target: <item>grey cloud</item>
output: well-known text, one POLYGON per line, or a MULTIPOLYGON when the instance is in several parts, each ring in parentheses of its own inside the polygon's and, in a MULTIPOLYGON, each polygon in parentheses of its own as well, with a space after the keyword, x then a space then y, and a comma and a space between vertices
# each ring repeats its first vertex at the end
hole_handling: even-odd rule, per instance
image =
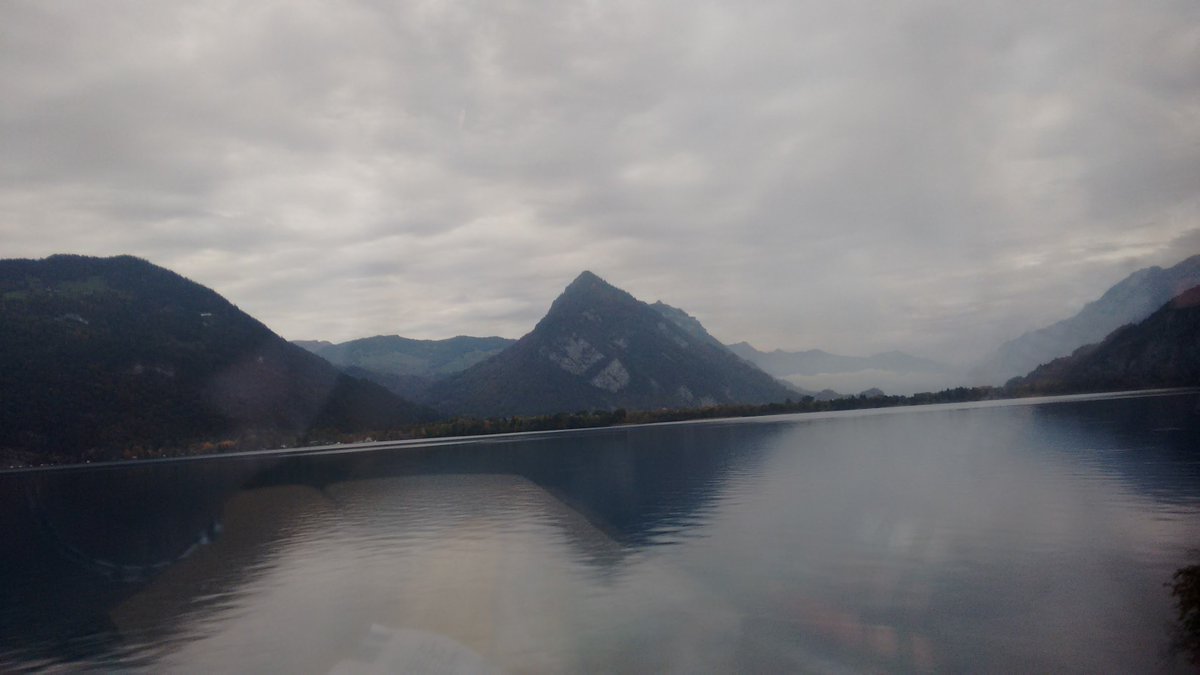
POLYGON ((560 288, 585 267, 647 299, 660 298, 696 314, 720 337, 770 347, 821 347, 861 353, 895 348, 964 359, 1023 330, 1063 317, 1136 267, 1195 252, 1200 176, 1198 7, 1183 0, 1072 2, 857 2, 841 3, 542 2, 494 3, 293 2, 284 4, 121 2, 104 4, 9 2, 0 11, 0 221, 7 255, 39 256, 58 251, 139 254, 214 287, 288 337, 343 339, 381 332, 434 338, 461 333, 517 336, 530 329, 560 288))

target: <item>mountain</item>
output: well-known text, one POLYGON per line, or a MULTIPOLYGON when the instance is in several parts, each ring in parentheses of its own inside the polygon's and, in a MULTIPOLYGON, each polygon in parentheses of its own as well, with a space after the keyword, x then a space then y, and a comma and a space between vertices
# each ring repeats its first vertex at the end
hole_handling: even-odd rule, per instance
POLYGON ((508 338, 459 336, 442 340, 416 340, 393 335, 381 335, 336 344, 324 341, 295 341, 294 343, 325 359, 348 374, 375 382, 397 394, 409 398, 421 398, 435 380, 463 370, 503 350, 516 341, 508 338))
POLYGON ((501 351, 516 341, 508 338, 459 336, 442 340, 417 340, 394 335, 381 335, 335 344, 323 341, 298 341, 294 343, 340 367, 353 367, 393 375, 408 375, 435 378, 461 371, 501 351))
POLYGON ((1183 291, 1200 283, 1200 254, 1186 259, 1170 268, 1150 267, 1135 272, 1108 290, 1098 299, 1088 304, 1076 315, 1047 327, 1026 333, 1004 344, 970 371, 970 381, 980 384, 1000 384, 1012 377, 1025 374, 1040 364, 1071 353, 1079 347, 1099 341, 1120 326, 1141 321, 1183 291))
POLYGON ((531 415, 594 409, 688 407, 738 402, 765 403, 797 396, 768 375, 733 354, 705 332, 700 324, 679 310, 648 305, 589 272, 584 272, 565 289, 533 331, 499 354, 434 384, 427 400, 443 411, 481 416, 531 415))
MULTIPOLYGON (((697 319, 688 314, 683 310, 657 300, 650 306, 698 341, 717 349, 737 352, 733 348, 722 343, 710 334, 697 319)), ((812 396, 818 400, 832 400, 843 396, 837 392, 827 389, 820 391, 806 389, 796 384, 783 379, 777 379, 777 382, 800 396, 812 396)))
POLYGON ((745 342, 729 345, 730 350, 770 374, 782 379, 792 386, 808 390, 831 388, 842 390, 883 389, 893 394, 909 394, 921 391, 934 391, 961 384, 959 372, 951 366, 898 351, 890 351, 864 357, 839 355, 815 349, 795 352, 779 350, 764 352, 745 342))
POLYGON ((867 370, 884 370, 902 373, 945 373, 952 370, 948 365, 896 351, 890 351, 866 357, 846 356, 834 354, 815 349, 797 352, 778 350, 767 352, 759 351, 746 341, 729 345, 730 350, 739 356, 753 363, 772 375, 780 376, 851 372, 867 370))
POLYGON ((686 333, 690 338, 708 346, 718 349, 727 349, 724 345, 711 335, 707 331, 699 321, 681 309, 672 306, 657 300, 650 307, 669 320, 686 333))
POLYGON ((401 399, 377 385, 342 374, 325 361, 289 343, 213 291, 149 262, 128 256, 109 258, 57 255, 41 260, 0 260, 0 448, 78 458, 85 452, 111 453, 134 446, 153 448, 222 439, 278 443, 312 430, 363 431, 394 427, 428 417, 429 411, 401 399))
POLYGON ((1065 393, 1200 385, 1200 285, 1177 296, 1140 323, 1120 327, 1101 342, 1079 348, 1071 356, 1059 358, 1038 367, 1026 376, 1012 379, 1007 386, 1016 393, 1065 393))

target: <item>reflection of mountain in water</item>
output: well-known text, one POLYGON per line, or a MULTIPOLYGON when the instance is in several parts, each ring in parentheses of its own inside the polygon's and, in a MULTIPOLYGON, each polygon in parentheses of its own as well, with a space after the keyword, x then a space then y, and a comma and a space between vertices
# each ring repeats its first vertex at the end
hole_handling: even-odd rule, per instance
MULTIPOLYGON (((406 453, 365 455, 353 465, 351 476, 394 475, 398 473, 468 473, 515 474, 532 481, 567 504, 624 545, 636 547, 669 542, 672 534, 695 524, 713 504, 731 470, 745 470, 758 461, 769 440, 780 431, 775 425, 714 424, 614 429, 566 435, 517 436, 487 449, 463 445, 406 453)), ((318 468, 327 458, 313 456, 312 460, 318 468)))
MULTIPOLYGON (((776 425, 710 425, 634 428, 494 439, 433 447, 332 455, 195 461, 0 476, 0 533, 6 542, 0 560, 10 572, 0 584, 0 663, 10 651, 68 660, 113 650, 122 640, 154 640, 170 632, 173 621, 212 602, 223 602, 253 580, 265 562, 302 529, 324 528, 331 533, 345 524, 346 495, 379 479, 452 474, 481 475, 477 481, 444 483, 449 498, 470 500, 486 511, 505 499, 506 485, 514 500, 529 491, 510 486, 534 484, 544 496, 529 503, 570 543, 574 556, 606 574, 615 572, 630 550, 667 541, 703 519, 730 471, 755 459, 776 425), (496 475, 521 477, 496 484, 496 475)), ((435 495, 407 478, 397 489, 410 493, 412 512, 394 528, 419 527, 421 520, 437 513, 435 495)), ((386 489, 373 497, 385 499, 386 489)))
MULTIPOLYGON (((846 658, 884 623, 917 636, 961 619, 993 632, 1043 595, 1033 584, 1013 584, 1012 569, 1037 557, 993 534, 1029 528, 1076 553, 1094 540, 1144 531, 1143 511, 1194 509, 1200 468, 1194 461, 1200 425, 1195 394, 948 412, 902 412, 795 423, 796 418, 624 428, 486 438, 363 452, 227 459, 0 475, 0 664, 125 667, 131 654, 163 670, 243 654, 248 647, 304 670, 344 669, 388 659, 388 644, 428 633, 444 635, 495 665, 538 671, 610 669, 661 657, 663 669, 706 652, 732 670, 775 653, 782 665, 796 654, 799 633, 813 638, 807 653, 839 653, 812 626, 843 625, 851 614, 868 627, 848 644, 846 658), (995 548, 971 574, 935 567, 952 542, 995 548), (912 587, 924 601, 914 619, 878 615, 877 599, 912 587), (1119 523, 1080 515, 1112 493, 1144 504, 1119 523), (919 565, 888 567, 899 551, 931 556, 919 565), (977 617, 962 608, 986 607, 1000 618, 977 617)), ((1036 569, 1043 579, 1102 578, 1119 559, 1088 553, 1086 570, 1036 569)), ((1154 553, 1158 538, 1135 536, 1127 549, 1154 553)), ((912 657, 929 651, 913 636, 912 657)))
POLYGON ((0 536, 6 544, 0 548, 0 568, 6 571, 0 582, 0 656, 15 648, 52 658, 73 658, 108 649, 116 630, 105 612, 153 577, 200 550, 222 533, 222 503, 252 471, 261 470, 262 462, 233 463, 188 462, 82 470, 44 471, 0 476, 0 536))

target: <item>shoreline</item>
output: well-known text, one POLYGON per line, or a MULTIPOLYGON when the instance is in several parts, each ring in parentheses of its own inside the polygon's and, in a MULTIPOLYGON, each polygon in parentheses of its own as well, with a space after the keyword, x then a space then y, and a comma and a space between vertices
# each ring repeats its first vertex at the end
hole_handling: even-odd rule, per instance
POLYGON ((909 412, 928 412, 1119 399, 1200 393, 1200 387, 1180 387, 1103 392, 1018 397, 948 402, 883 405, 835 410, 809 411, 786 411, 716 417, 696 417, 687 419, 621 423, 585 427, 427 437, 392 440, 318 444, 291 448, 268 448, 229 452, 53 464, 0 468, 0 476, 43 471, 71 471, 114 468, 187 461, 209 461, 217 459, 278 459, 311 455, 328 455, 410 448, 433 448, 448 445, 463 445, 502 442, 518 439, 526 440, 572 433, 580 433, 672 425, 746 423, 765 420, 779 422, 832 419, 909 412))

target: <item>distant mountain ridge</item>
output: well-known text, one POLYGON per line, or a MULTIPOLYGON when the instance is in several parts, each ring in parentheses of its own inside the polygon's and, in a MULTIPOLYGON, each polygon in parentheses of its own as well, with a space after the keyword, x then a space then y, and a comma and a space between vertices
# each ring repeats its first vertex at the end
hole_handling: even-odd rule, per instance
POLYGON ((1081 347, 1072 354, 1039 366, 1027 375, 1010 380, 1008 387, 1013 393, 1057 393, 1118 390, 1167 387, 1200 386, 1200 285, 1190 289, 1172 299, 1140 323, 1123 326, 1098 343, 1081 347))
POLYGON ((504 351, 432 385, 427 401, 443 411, 483 416, 523 415, 614 408, 651 409, 666 407, 692 407, 734 402, 757 403, 781 401, 798 395, 723 347, 688 314, 664 304, 651 306, 586 271, 566 288, 533 330, 504 351))
POLYGON ((779 350, 764 353, 745 342, 728 345, 733 352, 798 389, 806 391, 821 390, 817 398, 837 398, 836 391, 882 390, 892 394, 907 394, 925 391, 936 391, 961 384, 961 370, 948 365, 897 351, 890 351, 864 357, 840 355, 817 349, 794 352, 779 350))
POLYGON ((948 365, 897 351, 889 351, 865 357, 849 356, 834 354, 817 349, 792 352, 777 349, 770 352, 762 352, 746 342, 727 345, 735 354, 757 365, 766 372, 778 376, 852 372, 867 370, 885 370, 906 373, 944 373, 953 370, 948 365))
POLYGON ((392 335, 380 335, 335 344, 324 341, 293 341, 298 345, 340 367, 353 367, 394 375, 407 375, 434 378, 461 371, 491 356, 516 342, 509 338, 460 336, 439 340, 421 340, 392 335))
MULTIPOLYGON (((659 301, 649 305, 666 318, 670 320, 694 338, 714 348, 724 350, 733 351, 730 347, 720 342, 706 330, 700 321, 683 310, 659 301)), ((843 395, 830 389, 819 391, 810 390, 776 377, 777 382, 800 396, 812 396, 818 400, 828 400, 839 398, 843 395)), ((762 368, 750 362, 761 370, 762 368)))
POLYGON ((293 343, 325 359, 349 375, 372 381, 407 399, 418 400, 424 398, 429 387, 437 380, 465 369, 503 350, 516 342, 509 338, 460 336, 441 340, 417 340, 394 335, 381 335, 336 344, 324 341, 297 341, 293 343))
POLYGON ((399 398, 379 386, 341 374, 327 362, 291 344, 211 290, 170 271, 129 255, 110 258, 59 255, 40 260, 0 260, 0 448, 75 456, 88 451, 109 452, 136 445, 151 448, 205 440, 255 437, 269 443, 314 430, 374 431, 428 418, 429 411, 399 398))
POLYGON ((1076 315, 1041 329, 1029 332, 1005 343, 971 370, 970 379, 975 384, 1001 384, 1015 376, 1024 375, 1039 365, 1070 354, 1079 347, 1100 341, 1115 329, 1126 324, 1140 322, 1185 290, 1200 283, 1200 254, 1188 258, 1169 268, 1152 267, 1138 270, 1107 290, 1100 298, 1087 304, 1076 315))

